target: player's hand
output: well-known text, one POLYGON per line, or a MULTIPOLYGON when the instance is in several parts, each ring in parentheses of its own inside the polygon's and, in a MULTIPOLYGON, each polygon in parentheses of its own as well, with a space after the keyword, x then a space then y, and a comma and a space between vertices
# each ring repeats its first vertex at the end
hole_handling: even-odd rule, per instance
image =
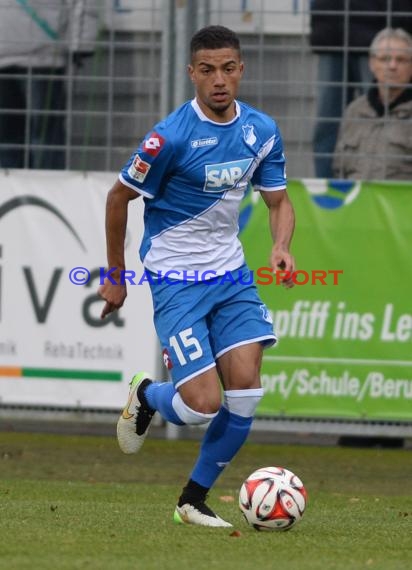
POLYGON ((282 283, 285 288, 291 288, 294 286, 293 279, 293 274, 295 271, 295 261, 292 255, 286 250, 274 246, 272 250, 271 259, 271 265, 273 273, 277 273, 282 283))
POLYGON ((127 296, 127 289, 125 284, 114 284, 107 280, 100 286, 97 292, 99 296, 106 301, 101 314, 101 319, 103 319, 109 314, 123 306, 125 300, 127 296))

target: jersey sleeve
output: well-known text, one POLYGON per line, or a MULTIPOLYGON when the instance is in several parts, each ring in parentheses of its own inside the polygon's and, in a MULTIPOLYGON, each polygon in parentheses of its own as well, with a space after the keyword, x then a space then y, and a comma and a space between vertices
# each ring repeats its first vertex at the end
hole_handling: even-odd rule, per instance
POLYGON ((158 125, 155 130, 147 134, 137 149, 132 155, 119 174, 119 178, 122 183, 147 198, 151 199, 155 197, 163 186, 163 182, 168 176, 172 168, 174 157, 174 151, 172 141, 167 136, 161 126, 158 125))
POLYGON ((251 182, 255 190, 264 191, 275 191, 285 189, 287 184, 286 173, 286 162, 283 150, 283 143, 279 132, 276 127, 275 134, 266 142, 262 150, 262 158, 260 163, 253 175, 251 182))

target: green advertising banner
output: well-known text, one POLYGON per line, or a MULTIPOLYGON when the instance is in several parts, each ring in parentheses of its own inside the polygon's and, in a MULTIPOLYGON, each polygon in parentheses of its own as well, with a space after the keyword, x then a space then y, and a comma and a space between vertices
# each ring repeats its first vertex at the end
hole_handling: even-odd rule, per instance
POLYGON ((265 395, 258 410, 260 415, 271 416, 402 421, 412 421, 412 185, 404 183, 333 181, 314 179, 288 182, 288 191, 296 211, 296 230, 291 249, 296 261, 295 288, 287 290, 278 284, 268 268, 271 242, 268 226, 268 211, 259 193, 251 192, 246 197, 241 217, 241 236, 249 266, 253 269, 260 294, 272 314, 278 339, 277 345, 264 353, 262 379, 265 395))

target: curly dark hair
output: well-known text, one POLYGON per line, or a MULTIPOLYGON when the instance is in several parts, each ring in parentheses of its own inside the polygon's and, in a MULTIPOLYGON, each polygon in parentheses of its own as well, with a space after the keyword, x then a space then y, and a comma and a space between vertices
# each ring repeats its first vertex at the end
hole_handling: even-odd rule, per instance
POLYGON ((209 50, 218 49, 229 47, 238 51, 240 57, 240 42, 238 36, 231 30, 223 26, 217 25, 211 25, 201 29, 194 34, 191 40, 190 47, 191 56, 193 56, 197 51, 205 49, 209 50))

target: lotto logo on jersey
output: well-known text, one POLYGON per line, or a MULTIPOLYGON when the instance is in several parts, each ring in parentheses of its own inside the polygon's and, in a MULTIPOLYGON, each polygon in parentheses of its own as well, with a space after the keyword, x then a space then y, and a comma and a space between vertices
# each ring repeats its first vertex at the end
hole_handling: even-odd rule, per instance
POLYGON ((132 164, 129 168, 128 171, 129 176, 134 179, 141 183, 143 183, 151 167, 150 164, 142 160, 138 153, 136 155, 132 164))
POLYGON ((153 131, 150 136, 150 137, 145 140, 143 144, 143 151, 152 156, 156 156, 160 151, 165 143, 165 139, 160 135, 153 131))
POLYGON ((221 192, 232 189, 236 186, 239 188, 247 185, 247 180, 243 180, 243 184, 239 184, 245 176, 249 169, 253 160, 252 158, 248 159, 243 159, 224 163, 209 165, 205 165, 205 180, 204 191, 209 192, 221 192))

